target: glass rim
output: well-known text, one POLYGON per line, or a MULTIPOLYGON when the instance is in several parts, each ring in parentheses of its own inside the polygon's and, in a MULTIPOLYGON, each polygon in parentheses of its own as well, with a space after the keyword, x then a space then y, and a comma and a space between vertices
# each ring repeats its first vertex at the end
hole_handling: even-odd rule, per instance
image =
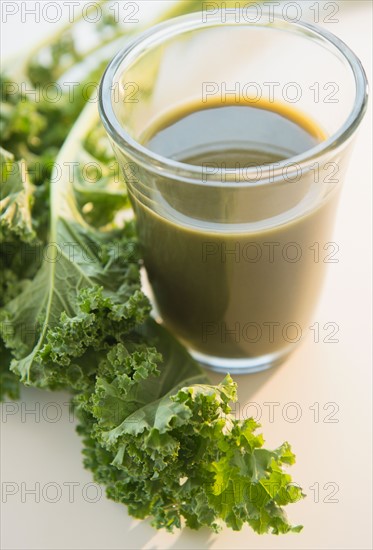
MULTIPOLYGON (((114 142, 130 154, 133 160, 161 176, 174 178, 207 186, 224 181, 234 181, 236 186, 250 187, 275 182, 283 178, 283 170, 286 169, 288 179, 293 164, 294 171, 303 173, 306 168, 325 155, 343 145, 356 131, 366 111, 368 99, 368 82, 363 66, 356 54, 340 39, 332 33, 319 26, 302 21, 290 22, 280 14, 271 12, 271 21, 263 22, 236 21, 235 11, 242 12, 242 8, 238 8, 230 12, 230 17, 223 23, 219 9, 208 21, 203 21, 202 11, 173 18, 156 25, 141 33, 116 54, 107 67, 101 80, 99 91, 99 110, 102 122, 108 134, 114 142), (356 93, 352 109, 341 126, 325 140, 301 153, 274 163, 245 168, 245 178, 251 174, 257 174, 259 169, 261 176, 253 181, 241 178, 242 168, 218 168, 212 173, 201 178, 201 166, 184 163, 155 153, 132 137, 117 120, 112 104, 112 85, 118 69, 126 57, 130 63, 144 52, 170 38, 192 30, 203 29, 220 26, 253 27, 273 28, 283 30, 322 42, 336 49, 341 59, 347 62, 353 73, 356 93)), ((270 10, 262 10, 270 14, 270 10)))

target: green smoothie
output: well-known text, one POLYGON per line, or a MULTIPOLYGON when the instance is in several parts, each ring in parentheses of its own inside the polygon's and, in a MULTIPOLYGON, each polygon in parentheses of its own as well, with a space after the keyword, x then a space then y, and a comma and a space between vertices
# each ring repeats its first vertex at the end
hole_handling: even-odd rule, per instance
MULTIPOLYGON (((321 288, 326 264, 316 253, 330 240, 337 197, 336 191, 332 190, 316 204, 314 193, 325 193, 321 185, 315 189, 313 172, 294 180, 283 181, 271 186, 260 185, 246 186, 228 176, 222 181, 204 185, 183 184, 169 177, 145 181, 143 186, 153 191, 144 193, 141 185, 128 185, 135 214, 145 265, 159 312, 166 325, 194 351, 211 356, 236 359, 286 352, 306 333, 321 288)), ((166 114, 148 128, 142 142, 154 152, 183 163, 201 167, 201 182, 220 169, 242 169, 275 163, 308 150, 325 138, 319 128, 296 111, 280 105, 254 105, 189 105, 166 114)))

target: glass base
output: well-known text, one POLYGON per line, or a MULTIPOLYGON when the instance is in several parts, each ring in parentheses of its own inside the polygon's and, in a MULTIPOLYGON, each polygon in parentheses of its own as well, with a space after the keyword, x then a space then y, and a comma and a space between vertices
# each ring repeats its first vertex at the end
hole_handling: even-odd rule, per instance
POLYGON ((253 358, 239 358, 237 359, 217 357, 203 354, 193 350, 189 350, 194 359, 204 367, 219 373, 227 374, 227 373, 236 375, 241 374, 257 373, 271 368, 280 364, 286 359, 290 352, 288 349, 279 352, 265 355, 253 358))

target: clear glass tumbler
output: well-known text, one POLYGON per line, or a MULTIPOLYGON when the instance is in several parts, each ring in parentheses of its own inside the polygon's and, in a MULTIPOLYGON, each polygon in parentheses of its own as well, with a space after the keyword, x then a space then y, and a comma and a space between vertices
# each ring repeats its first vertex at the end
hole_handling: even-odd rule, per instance
MULTIPOLYGON (((367 101, 367 83, 363 68, 354 53, 341 41, 329 32, 306 23, 291 23, 262 9, 260 17, 249 11, 197 13, 172 20, 151 29, 123 48, 109 65, 102 80, 100 92, 100 114, 125 177, 136 219, 144 260, 157 308, 163 321, 185 344, 196 359, 214 370, 235 373, 255 372, 281 362, 298 344, 310 323, 325 274, 326 254, 330 260, 336 251, 330 241, 338 197, 355 133, 364 114, 367 101), (276 104, 284 115, 294 109, 320 128, 320 140, 307 150, 271 164, 227 167, 223 162, 216 165, 192 165, 150 150, 146 145, 145 137, 154 123, 173 109, 183 109, 186 104, 204 108, 209 101, 224 105, 237 103, 255 106, 257 100, 269 110, 276 104)), ((185 146, 197 149, 208 142, 224 149, 220 132, 211 124, 206 124, 197 134, 185 134, 185 146)), ((251 140, 261 146, 261 132, 249 128, 238 135, 228 124, 225 130, 227 142, 251 140)), ((283 136, 277 135, 277 146, 281 147, 283 136)))

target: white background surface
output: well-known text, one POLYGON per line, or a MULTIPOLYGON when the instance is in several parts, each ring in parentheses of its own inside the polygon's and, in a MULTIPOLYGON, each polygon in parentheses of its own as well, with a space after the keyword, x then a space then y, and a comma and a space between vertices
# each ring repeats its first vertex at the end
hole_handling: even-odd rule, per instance
MULTIPOLYGON (((370 354, 371 332, 370 308, 371 160, 371 116, 369 112, 362 125, 351 161, 340 204, 334 238, 340 247, 339 263, 329 265, 327 280, 314 321, 321 323, 334 322, 339 325, 339 343, 313 343, 311 330, 303 346, 280 368, 264 373, 239 377, 239 407, 255 402, 262 409, 261 424, 269 447, 277 446, 284 440, 290 441, 297 456, 297 463, 292 469, 293 478, 302 485, 309 497, 287 509, 293 524, 301 523, 305 526, 302 534, 277 537, 256 535, 248 527, 238 534, 227 529, 216 536, 206 529, 196 533, 186 529, 173 535, 155 531, 147 521, 136 521, 128 516, 124 507, 109 501, 103 495, 95 503, 96 488, 89 485, 92 477, 82 468, 79 441, 68 413, 67 395, 42 392, 30 389, 23 391, 21 403, 4 405, 1 423, 1 484, 13 482, 17 492, 1 502, 1 548, 5 550, 59 549, 64 550, 113 549, 232 549, 371 549, 371 361, 370 354), (34 495, 24 492, 40 483, 41 499, 36 503, 34 495), (57 492, 47 483, 60 484, 62 492, 60 501, 51 503, 57 492), (296 402, 302 417, 296 422, 290 422, 296 410, 287 405, 296 402), (70 483, 75 483, 74 502, 69 502, 70 483), (279 403, 270 419, 268 402, 279 403), (338 502, 326 502, 333 488, 339 488, 333 498, 338 502), (321 411, 318 423, 314 417, 315 402, 321 411), (316 483, 319 487, 319 503, 314 496, 316 483), (62 413, 58 422, 50 421, 57 413, 62 413), (36 415, 25 413, 36 408, 36 415)), ((372 5, 370 1, 339 2, 338 22, 327 27, 346 42, 360 57, 371 81, 372 5)), ((25 52, 44 33, 54 29, 53 25, 23 24, 16 15, 2 29, 2 55, 25 52)), ((145 2, 140 9, 154 9, 150 2, 145 2)), ((310 3, 300 2, 306 14, 310 3)), ((254 405, 245 410, 255 413, 254 405)), ((220 377, 212 374, 212 379, 217 382, 220 377)))

